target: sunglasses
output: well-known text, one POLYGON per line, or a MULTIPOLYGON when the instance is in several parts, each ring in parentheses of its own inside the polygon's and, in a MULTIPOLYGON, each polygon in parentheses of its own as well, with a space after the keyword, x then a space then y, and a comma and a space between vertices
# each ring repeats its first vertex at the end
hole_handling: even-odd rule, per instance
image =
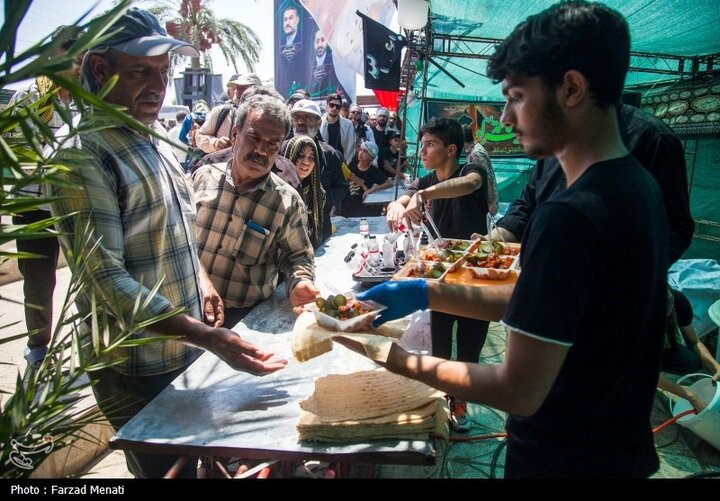
POLYGON ((328 103, 328 107, 336 109, 340 109, 341 108, 341 104, 335 103, 328 103))
POLYGON ((359 114, 360 112, 361 111, 353 110, 348 113, 355 114, 359 114))

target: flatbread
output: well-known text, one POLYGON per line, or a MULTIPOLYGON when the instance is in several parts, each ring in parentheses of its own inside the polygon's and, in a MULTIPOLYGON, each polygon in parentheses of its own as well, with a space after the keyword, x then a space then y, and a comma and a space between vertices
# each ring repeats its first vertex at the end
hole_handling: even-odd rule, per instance
POLYGON ((316 415, 322 422, 330 422, 369 419, 415 409, 444 396, 444 393, 432 388, 421 382, 412 380, 383 369, 370 371, 362 371, 350 374, 340 375, 333 374, 319 378, 315 381, 315 390, 309 398, 300 402, 301 408, 316 415))
POLYGON ((313 413, 306 411, 302 412, 297 428, 300 440, 323 442, 342 443, 357 441, 385 439, 426 440, 432 435, 449 438, 449 409, 446 399, 439 398, 419 408, 414 410, 366 420, 352 420, 329 423, 322 422, 313 413))
POLYGON ((291 345, 294 357, 300 362, 304 362, 332 350, 332 340, 333 336, 341 335, 358 341, 370 347, 365 351, 373 354, 368 356, 374 360, 384 362, 387 358, 391 344, 386 342, 387 339, 400 339, 410 324, 410 318, 408 317, 391 321, 375 329, 370 328, 350 334, 326 330, 318 325, 312 312, 304 311, 297 317, 293 330, 291 345))
POLYGON ((387 362, 392 345, 398 341, 395 339, 379 335, 356 333, 339 333, 332 336, 332 340, 336 340, 339 338, 345 338, 360 343, 367 357, 376 362, 383 364, 387 362))

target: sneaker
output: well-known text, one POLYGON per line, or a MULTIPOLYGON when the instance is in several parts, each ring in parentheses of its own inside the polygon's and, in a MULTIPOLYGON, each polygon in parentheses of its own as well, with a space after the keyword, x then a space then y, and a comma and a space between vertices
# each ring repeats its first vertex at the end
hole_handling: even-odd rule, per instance
POLYGON ((38 369, 41 365, 47 354, 48 348, 47 346, 41 346, 33 348, 26 347, 24 351, 24 357, 28 364, 28 366, 34 369, 38 369))
POLYGON ((450 425, 454 432, 463 433, 470 431, 471 426, 470 422, 467 416, 467 403, 464 401, 450 396, 450 425))

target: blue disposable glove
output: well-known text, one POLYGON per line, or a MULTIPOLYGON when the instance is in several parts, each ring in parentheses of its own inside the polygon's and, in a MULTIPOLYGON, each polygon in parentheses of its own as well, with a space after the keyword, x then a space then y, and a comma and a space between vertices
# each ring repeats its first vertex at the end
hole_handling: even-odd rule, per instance
POLYGON ((388 321, 404 317, 418 310, 425 310, 428 306, 428 298, 427 285, 425 279, 408 279, 410 280, 391 281, 385 282, 357 295, 357 299, 362 300, 371 300, 381 304, 387 307, 373 322, 373 326, 376 327, 388 321))

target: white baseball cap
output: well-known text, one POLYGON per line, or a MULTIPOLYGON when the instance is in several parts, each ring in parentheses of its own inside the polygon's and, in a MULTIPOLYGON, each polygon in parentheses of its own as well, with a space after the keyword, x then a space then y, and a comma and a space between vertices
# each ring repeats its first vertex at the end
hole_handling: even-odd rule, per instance
POLYGON ((291 112, 291 116, 298 112, 306 113, 314 115, 319 118, 323 118, 319 108, 318 104, 308 99, 303 99, 296 102, 293 106, 291 112))

